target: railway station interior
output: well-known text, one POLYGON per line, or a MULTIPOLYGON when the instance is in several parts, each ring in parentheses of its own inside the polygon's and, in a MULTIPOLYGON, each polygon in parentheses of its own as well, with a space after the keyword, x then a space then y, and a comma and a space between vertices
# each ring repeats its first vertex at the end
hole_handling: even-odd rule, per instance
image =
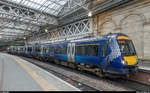
POLYGON ((0 92, 18 91, 127 91, 146 92, 150 91, 150 19, 150 0, 0 0, 0 92))

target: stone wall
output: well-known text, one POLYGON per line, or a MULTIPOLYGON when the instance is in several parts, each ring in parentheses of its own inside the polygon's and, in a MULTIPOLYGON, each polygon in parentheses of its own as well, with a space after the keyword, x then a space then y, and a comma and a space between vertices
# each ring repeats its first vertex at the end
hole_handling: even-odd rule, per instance
POLYGON ((100 14, 95 15, 93 18, 93 27, 94 35, 103 35, 112 32, 112 33, 119 32, 127 34, 133 41, 134 44, 138 55, 140 59, 146 59, 150 60, 150 1, 148 0, 138 0, 140 1, 136 3, 129 6, 123 7, 120 6, 116 8, 105 12, 100 14))

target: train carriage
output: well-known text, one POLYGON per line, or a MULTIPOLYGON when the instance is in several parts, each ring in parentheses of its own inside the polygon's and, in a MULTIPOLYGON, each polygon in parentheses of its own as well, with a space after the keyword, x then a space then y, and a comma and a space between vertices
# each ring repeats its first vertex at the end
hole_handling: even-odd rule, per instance
POLYGON ((33 47, 33 53, 32 54, 34 58, 41 60, 41 45, 36 45, 34 46, 33 47))
MULTIPOLYGON (((100 36, 88 38, 73 40, 60 43, 49 44, 43 45, 44 44, 33 46, 32 45, 32 50, 34 57, 40 59, 48 61, 48 60, 61 63, 64 62, 68 64, 73 64, 75 67, 80 68, 87 70, 91 69, 95 71, 99 71, 101 75, 102 74, 107 73, 111 74, 124 75, 135 74, 138 70, 138 65, 137 67, 138 62, 138 58, 132 41, 127 35, 120 33, 112 33, 102 36, 100 36)), ((29 50, 30 46, 28 46, 28 55, 32 55, 29 50)))
POLYGON ((26 47, 25 55, 28 57, 32 57, 33 46, 31 45, 27 46, 26 47))
POLYGON ((25 50, 25 47, 23 46, 17 46, 18 52, 17 50, 17 55, 23 55, 25 50))
POLYGON ((40 58, 41 56, 41 60, 49 61, 48 60, 50 55, 49 54, 49 49, 48 45, 44 44, 46 45, 41 45, 41 51, 40 51, 41 53, 40 58))
POLYGON ((97 67, 108 73, 119 74, 125 75, 131 73, 136 73, 137 69, 138 69, 137 64, 138 64, 136 52, 133 44, 131 39, 127 36, 123 34, 119 33, 115 34, 111 34, 99 37, 83 39, 75 40, 73 40, 67 43, 57 44, 52 44, 48 45, 51 46, 53 45, 55 49, 54 50, 54 59, 57 59, 65 61, 70 62, 77 64, 87 65, 90 67, 97 67), (62 54, 63 48, 65 44, 67 47, 67 51, 62 54))

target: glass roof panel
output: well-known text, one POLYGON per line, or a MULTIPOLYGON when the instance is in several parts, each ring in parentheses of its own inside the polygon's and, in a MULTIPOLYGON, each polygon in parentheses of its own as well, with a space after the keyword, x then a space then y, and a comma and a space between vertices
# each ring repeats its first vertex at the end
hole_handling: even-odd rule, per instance
POLYGON ((10 0, 15 2, 18 3, 22 0, 10 0))
POLYGON ((62 0, 62 1, 59 2, 59 4, 64 5, 66 2, 62 0))
POLYGON ((47 5, 49 9, 50 8, 52 8, 57 4, 53 3, 49 4, 51 5, 47 5))
POLYGON ((8 1, 12 1, 10 2, 16 3, 20 5, 22 5, 33 9, 40 10, 38 11, 49 13, 49 14, 57 16, 59 12, 59 10, 63 8, 63 6, 70 0, 6 0, 8 1))

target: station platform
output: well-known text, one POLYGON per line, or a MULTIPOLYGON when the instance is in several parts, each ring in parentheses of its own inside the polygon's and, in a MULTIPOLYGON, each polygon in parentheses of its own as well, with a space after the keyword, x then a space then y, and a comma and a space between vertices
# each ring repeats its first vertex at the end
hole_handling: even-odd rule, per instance
POLYGON ((80 90, 68 83, 59 78, 48 72, 44 70, 33 64, 29 63, 29 62, 22 59, 18 57, 4 53, 0 53, 0 91, 80 91, 80 90))
POLYGON ((146 60, 148 61, 144 60, 142 61, 140 61, 138 65, 139 67, 139 69, 143 70, 150 71, 150 61, 146 60))

